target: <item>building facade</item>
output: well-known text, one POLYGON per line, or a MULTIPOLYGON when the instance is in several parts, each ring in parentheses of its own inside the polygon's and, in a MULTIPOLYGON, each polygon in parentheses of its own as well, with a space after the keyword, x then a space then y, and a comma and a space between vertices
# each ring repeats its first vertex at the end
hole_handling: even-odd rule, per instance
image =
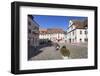
POLYGON ((39 39, 45 40, 49 40, 53 42, 64 42, 64 31, 62 29, 56 28, 51 28, 49 29, 40 29, 40 32, 39 39))
POLYGON ((31 46, 35 47, 39 46, 39 26, 34 20, 34 19, 32 15, 28 15, 28 45, 31 46))
POLYGON ((66 41, 69 43, 87 43, 88 41, 88 27, 87 23, 88 25, 87 20, 80 21, 78 20, 70 20, 69 23, 68 30, 67 28, 66 41))

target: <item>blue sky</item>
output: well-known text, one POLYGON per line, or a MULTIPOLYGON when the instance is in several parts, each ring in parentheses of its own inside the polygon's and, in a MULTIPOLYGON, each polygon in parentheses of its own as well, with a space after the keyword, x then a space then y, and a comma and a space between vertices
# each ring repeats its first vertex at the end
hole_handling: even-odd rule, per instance
POLYGON ((43 15, 33 15, 34 19, 40 26, 40 28, 63 28, 61 29, 66 30, 69 24, 69 20, 82 20, 86 18, 88 17, 86 17, 72 16, 57 16, 43 15))

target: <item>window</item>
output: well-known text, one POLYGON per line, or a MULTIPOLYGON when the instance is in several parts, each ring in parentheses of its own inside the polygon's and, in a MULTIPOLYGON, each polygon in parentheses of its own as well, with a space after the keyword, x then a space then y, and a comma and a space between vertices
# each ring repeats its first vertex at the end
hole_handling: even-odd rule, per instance
POLYGON ((84 42, 87 42, 89 40, 86 38, 85 37, 84 42))
POLYGON ((32 30, 28 29, 28 33, 31 33, 31 31, 32 30))
POLYGON ((80 31, 80 34, 82 34, 82 31, 80 31))
POLYGON ((74 36, 74 32, 73 30, 73 34, 74 36))
POLYGON ((31 25, 31 23, 32 22, 28 21, 28 25, 31 25))
POLYGON ((85 34, 87 34, 87 31, 84 31, 85 34))
POLYGON ((82 39, 80 37, 80 42, 82 42, 82 39))
POLYGON ((70 44, 71 43, 71 39, 69 39, 70 44))

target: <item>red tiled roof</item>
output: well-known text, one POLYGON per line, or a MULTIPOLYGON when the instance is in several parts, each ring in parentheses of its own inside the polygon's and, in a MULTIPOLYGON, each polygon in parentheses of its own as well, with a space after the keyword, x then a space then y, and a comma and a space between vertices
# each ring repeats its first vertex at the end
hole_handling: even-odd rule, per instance
POLYGON ((46 34, 46 33, 50 34, 55 33, 64 33, 63 29, 57 28, 48 28, 50 29, 40 30, 42 29, 39 30, 41 34, 46 34))
POLYGON ((87 19, 83 21, 75 20, 73 20, 73 25, 74 25, 76 29, 85 29, 83 28, 88 27, 88 23, 87 19))

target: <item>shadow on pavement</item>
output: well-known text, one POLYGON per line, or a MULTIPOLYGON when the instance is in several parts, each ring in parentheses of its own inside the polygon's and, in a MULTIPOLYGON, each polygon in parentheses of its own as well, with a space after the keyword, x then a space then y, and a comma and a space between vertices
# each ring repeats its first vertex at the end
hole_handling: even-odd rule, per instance
POLYGON ((28 60, 30 60, 30 58, 35 56, 43 52, 44 51, 37 48, 32 47, 28 49, 28 60))
POLYGON ((53 45, 51 44, 43 44, 39 46, 35 48, 36 47, 28 46, 28 60, 29 60, 33 57, 38 55, 39 54, 43 52, 44 51, 39 49, 41 49, 49 46, 49 47, 53 45))

